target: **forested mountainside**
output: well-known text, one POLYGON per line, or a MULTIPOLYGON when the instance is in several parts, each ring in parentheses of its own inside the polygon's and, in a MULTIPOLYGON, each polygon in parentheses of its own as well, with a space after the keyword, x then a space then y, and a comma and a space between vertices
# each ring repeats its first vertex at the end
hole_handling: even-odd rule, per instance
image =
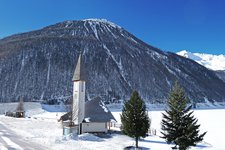
POLYGON ((185 90, 190 99, 197 102, 204 102, 205 98, 211 101, 221 101, 225 99, 225 83, 213 72, 191 60, 173 53, 163 51, 145 43, 121 27, 106 20, 91 19, 77 21, 67 21, 46 27, 42 29, 25 33, 13 35, 0 40, 0 101, 16 101, 19 96, 25 96, 27 100, 43 100, 57 98, 57 99, 71 97, 73 87, 72 78, 78 57, 78 53, 82 55, 82 60, 85 67, 85 73, 87 90, 86 91, 87 99, 91 99, 96 96, 100 96, 106 101, 114 101, 128 99, 133 89, 137 90, 146 102, 163 102, 165 101, 172 86, 177 79, 185 90))

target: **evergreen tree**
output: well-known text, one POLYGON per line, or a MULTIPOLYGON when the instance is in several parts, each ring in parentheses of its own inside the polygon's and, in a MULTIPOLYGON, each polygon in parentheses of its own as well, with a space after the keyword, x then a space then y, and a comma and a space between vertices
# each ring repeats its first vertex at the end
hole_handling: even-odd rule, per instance
POLYGON ((134 91, 131 96, 130 100, 126 101, 125 101, 121 117, 120 115, 123 129, 122 127, 122 129, 123 133, 131 137, 135 138, 136 144, 137 149, 138 147, 138 141, 139 137, 146 137, 148 130, 150 126, 150 120, 148 116, 148 112, 146 110, 146 106, 144 102, 139 96, 138 92, 136 91, 134 91))
POLYGON ((199 129, 200 125, 196 124, 198 120, 193 116, 193 111, 191 111, 191 105, 189 106, 187 105, 189 101, 185 96, 183 89, 179 86, 177 82, 176 83, 174 87, 169 96, 168 105, 169 107, 167 111, 166 109, 166 113, 163 113, 163 118, 161 123, 163 132, 161 132, 163 136, 161 137, 166 139, 167 143, 173 143, 177 146, 174 147, 179 147, 179 150, 185 150, 189 148, 191 146, 195 146, 198 142, 202 141, 204 136, 206 133, 205 131, 204 133, 199 135, 199 129))

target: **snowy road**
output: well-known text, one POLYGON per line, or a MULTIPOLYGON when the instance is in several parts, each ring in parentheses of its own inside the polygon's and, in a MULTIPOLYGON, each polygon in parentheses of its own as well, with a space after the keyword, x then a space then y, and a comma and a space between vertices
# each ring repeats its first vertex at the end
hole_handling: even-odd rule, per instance
POLYGON ((14 133, 3 125, 2 125, 0 121, 0 150, 45 150, 47 149, 43 147, 34 143, 29 142, 23 139, 19 136, 14 133))

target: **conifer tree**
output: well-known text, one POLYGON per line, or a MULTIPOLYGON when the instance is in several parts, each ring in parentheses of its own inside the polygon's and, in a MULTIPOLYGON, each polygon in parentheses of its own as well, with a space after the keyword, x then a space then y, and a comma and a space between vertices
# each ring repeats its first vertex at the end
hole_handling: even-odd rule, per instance
POLYGON ((146 106, 144 102, 139 96, 138 92, 137 91, 133 91, 133 92, 130 99, 131 100, 125 101, 121 116, 122 128, 123 133, 131 137, 135 138, 136 144, 137 149, 138 147, 138 139, 141 137, 146 137, 148 130, 150 126, 150 120, 148 116, 148 112, 146 110, 146 106))
POLYGON ((163 118, 161 123, 163 132, 161 132, 163 136, 161 137, 166 139, 167 143, 174 143, 176 148, 178 146, 179 150, 185 150, 189 148, 191 146, 195 146, 198 142, 202 141, 204 136, 206 133, 205 131, 204 133, 199 135, 199 129, 200 125, 196 124, 198 120, 193 116, 193 111, 191 111, 191 105, 187 106, 189 101, 185 96, 185 94, 183 90, 178 84, 177 82, 176 82, 174 87, 169 96, 168 105, 168 110, 166 110, 166 113, 163 113, 163 118))

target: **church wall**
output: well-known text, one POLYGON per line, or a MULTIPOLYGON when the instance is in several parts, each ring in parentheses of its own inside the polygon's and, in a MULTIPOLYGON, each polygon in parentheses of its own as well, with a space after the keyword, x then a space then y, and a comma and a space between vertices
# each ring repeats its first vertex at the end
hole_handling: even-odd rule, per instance
POLYGON ((82 131, 83 133, 88 132, 107 132, 108 131, 107 128, 107 123, 105 122, 92 122, 88 123, 82 123, 82 131))
POLYGON ((84 118, 85 108, 85 82, 83 81, 75 81, 74 84, 73 90, 74 88, 73 95, 73 120, 75 124, 78 124, 82 122, 84 118))

